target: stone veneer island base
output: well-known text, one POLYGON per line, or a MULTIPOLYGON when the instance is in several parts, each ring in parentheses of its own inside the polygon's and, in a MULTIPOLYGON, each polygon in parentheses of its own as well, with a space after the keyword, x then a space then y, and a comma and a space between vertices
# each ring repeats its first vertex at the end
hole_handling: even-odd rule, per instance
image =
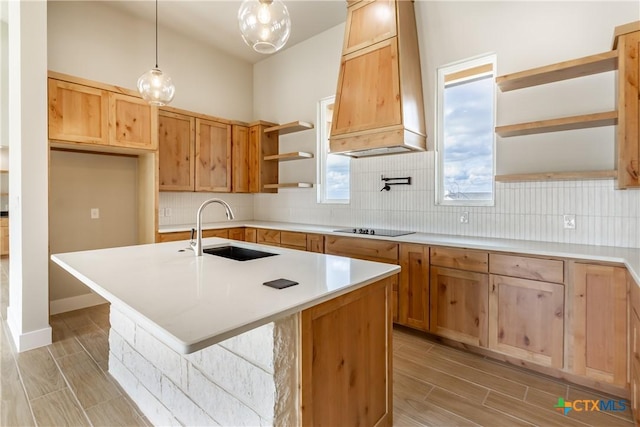
POLYGON ((112 305, 111 316, 109 371, 154 425, 227 425, 248 426, 267 425, 288 426, 333 425, 390 426, 392 417, 391 362, 391 279, 387 278, 305 310, 249 331, 188 355, 177 353, 155 337, 142 326, 112 305))

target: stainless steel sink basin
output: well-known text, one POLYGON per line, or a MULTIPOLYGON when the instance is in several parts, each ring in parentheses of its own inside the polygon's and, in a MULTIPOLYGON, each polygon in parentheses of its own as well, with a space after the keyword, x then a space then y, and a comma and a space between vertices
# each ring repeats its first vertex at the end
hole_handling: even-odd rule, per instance
POLYGON ((227 246, 222 246, 203 249, 203 253, 219 256, 239 261, 245 261, 278 255, 277 253, 272 253, 236 246, 229 245, 227 246))

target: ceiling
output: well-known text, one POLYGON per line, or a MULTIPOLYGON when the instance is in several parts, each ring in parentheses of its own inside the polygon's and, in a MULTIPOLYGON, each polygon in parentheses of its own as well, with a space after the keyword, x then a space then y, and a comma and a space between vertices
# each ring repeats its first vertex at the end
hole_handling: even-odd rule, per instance
MULTIPOLYGON (((169 28, 186 36, 206 43, 219 49, 224 52, 248 62, 255 63, 267 57, 267 55, 257 53, 244 43, 239 32, 236 15, 241 3, 241 0, 214 0, 204 1, 182 0, 159 0, 158 11, 159 26, 169 28)), ((283 0, 290 13, 292 25, 291 35, 283 50, 314 36, 346 20, 346 0, 283 0)), ((103 2, 107 5, 144 20, 155 22, 155 2, 151 0, 118 0, 103 2)), ((162 28, 158 37, 162 39, 162 28)))

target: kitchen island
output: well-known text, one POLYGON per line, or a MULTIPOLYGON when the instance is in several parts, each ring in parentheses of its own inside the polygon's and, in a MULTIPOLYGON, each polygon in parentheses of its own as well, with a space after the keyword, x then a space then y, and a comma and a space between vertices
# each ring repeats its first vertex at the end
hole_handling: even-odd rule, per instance
MULTIPOLYGON (((233 245, 278 254, 264 258, 240 261, 209 255, 198 257, 182 241, 52 255, 54 261, 111 303, 111 322, 109 371, 154 424, 213 425, 314 425, 391 425, 391 279, 400 271, 398 266, 233 241, 233 245), (298 285, 279 290, 263 286, 263 282, 280 278, 296 281, 298 285)), ((204 239, 205 247, 229 245, 228 239, 204 239)))

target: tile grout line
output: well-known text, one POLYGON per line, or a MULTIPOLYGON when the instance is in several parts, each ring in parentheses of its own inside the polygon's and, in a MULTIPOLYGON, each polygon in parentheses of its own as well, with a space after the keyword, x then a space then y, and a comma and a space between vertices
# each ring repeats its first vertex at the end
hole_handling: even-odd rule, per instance
POLYGON ((88 425, 93 427, 93 424, 89 418, 84 408, 80 402, 75 392, 71 386, 66 376, 60 367, 58 362, 53 355, 47 346, 47 350, 51 356, 59 372, 64 380, 67 387, 73 396, 81 411, 88 423, 88 425))
MULTIPOLYGON (((17 362, 16 356, 14 352, 13 345, 12 343, 9 343, 9 351, 13 360, 14 365, 16 369, 24 395, 28 405, 31 416, 35 426, 39 426, 35 416, 31 403, 31 399, 29 399, 24 382, 21 370, 17 362)), ((11 339, 8 334, 8 325, 5 319, 2 319, 2 324, 4 333, 8 340, 11 339)))

